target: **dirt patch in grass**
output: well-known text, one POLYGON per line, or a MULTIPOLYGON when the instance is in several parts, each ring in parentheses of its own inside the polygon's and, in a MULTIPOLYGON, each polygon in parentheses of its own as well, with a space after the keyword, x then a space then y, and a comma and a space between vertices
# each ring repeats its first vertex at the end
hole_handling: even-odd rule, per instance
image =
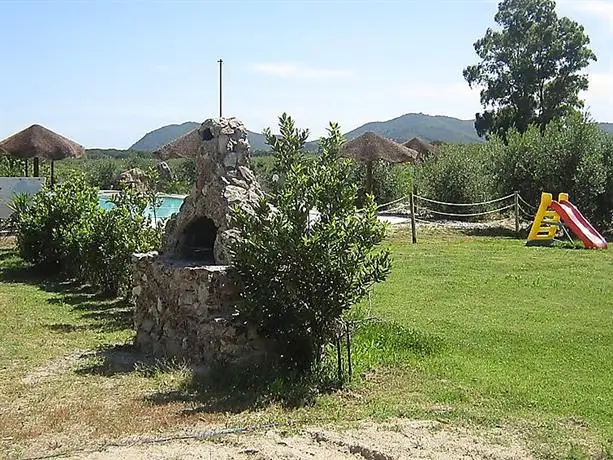
POLYGON ((63 374, 66 374, 78 367, 79 359, 88 354, 84 351, 76 351, 74 352, 60 356, 34 369, 21 379, 21 384, 26 386, 39 384, 46 380, 61 378, 63 374))
MULTIPOLYGON (((191 435, 199 439, 168 439, 163 442, 154 442, 155 438, 132 438, 113 445, 73 452, 68 458, 73 459, 103 460, 120 458, 125 459, 205 459, 209 458, 222 459, 353 459, 386 460, 405 458, 468 459, 528 459, 533 457, 516 438, 501 430, 493 430, 476 432, 466 428, 453 427, 434 421, 413 421, 399 419, 384 423, 363 423, 358 426, 344 429, 317 427, 288 432, 278 429, 237 434, 211 431, 191 435)), ((176 434, 187 438, 188 433, 176 434)))

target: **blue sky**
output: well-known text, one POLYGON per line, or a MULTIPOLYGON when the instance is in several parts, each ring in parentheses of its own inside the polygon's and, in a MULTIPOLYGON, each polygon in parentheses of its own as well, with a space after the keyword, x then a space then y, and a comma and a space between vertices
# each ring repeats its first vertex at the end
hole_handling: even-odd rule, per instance
MULTIPOLYGON (((224 59, 224 115, 239 117, 252 132, 276 125, 278 116, 285 110, 296 119, 299 126, 310 129, 314 137, 323 134, 329 121, 338 121, 345 132, 369 121, 386 120, 410 112, 447 115, 469 120, 479 109, 478 91, 470 91, 462 76, 462 68, 477 61, 472 45, 492 23, 498 2, 482 0, 348 1, 126 1, 0 0, 0 38, 3 69, 0 73, 0 140, 36 122, 91 148, 127 148, 147 132, 166 124, 201 120, 218 114, 218 59, 224 59)), ((558 1, 558 11, 584 24, 599 60, 589 68, 591 88, 584 96, 595 119, 613 122, 613 0, 558 1)))

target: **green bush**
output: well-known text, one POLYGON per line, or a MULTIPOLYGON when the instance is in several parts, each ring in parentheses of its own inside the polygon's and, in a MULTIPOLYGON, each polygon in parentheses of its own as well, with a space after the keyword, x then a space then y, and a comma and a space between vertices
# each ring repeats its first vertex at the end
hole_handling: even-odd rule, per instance
POLYGON ((167 185, 164 185, 163 191, 167 193, 172 193, 189 194, 196 181, 196 161, 192 158, 183 158, 179 159, 174 159, 167 161, 174 174, 174 180, 167 185))
POLYGON ((492 158, 494 180, 498 185, 499 193, 508 193, 517 189, 525 200, 537 206, 542 191, 553 193, 555 197, 560 192, 570 193, 570 199, 590 221, 599 226, 608 227, 613 216, 613 138, 599 129, 597 125, 581 117, 576 117, 562 122, 551 122, 542 134, 537 127, 532 126, 523 134, 513 131, 508 134, 508 145, 504 145, 500 140, 493 140, 489 143, 495 146, 492 158))
POLYGON ((91 226, 91 232, 82 253, 83 275, 87 281, 105 293, 110 295, 125 294, 131 283, 130 261, 132 253, 152 250, 158 248, 161 241, 161 231, 152 225, 151 219, 144 216, 144 211, 149 203, 148 197, 144 194, 129 190, 122 190, 111 199, 114 207, 108 210, 101 210, 97 213, 91 226))
POLYGON ((92 224, 99 210, 97 190, 89 185, 82 175, 75 175, 70 179, 53 187, 45 186, 28 201, 17 199, 14 221, 18 249, 22 258, 42 270, 74 275, 80 273, 81 263, 81 254, 91 232, 92 224))
MULTIPOLYGON (((117 190, 121 188, 118 179, 120 173, 129 169, 138 168, 146 172, 156 170, 157 159, 136 157, 120 158, 104 157, 100 158, 89 158, 70 160, 56 165, 56 176, 62 180, 77 172, 84 173, 89 184, 100 189, 109 190, 117 190)), ((169 180, 158 181, 158 191, 163 193, 186 194, 190 191, 195 181, 195 160, 190 158, 171 159, 167 162, 173 172, 173 178, 169 180)))
MULTIPOLYGON (((411 191, 412 183, 412 170, 413 166, 408 164, 391 164, 387 162, 379 161, 372 164, 372 191, 375 201, 378 205, 384 204, 408 195, 411 191)), ((367 184, 366 171, 367 167, 365 162, 350 162, 350 171, 352 175, 352 181, 358 185, 358 206, 362 206, 366 201, 366 182, 367 184)))
MULTIPOLYGON (((446 144, 439 147, 438 154, 425 163, 417 167, 415 173, 415 193, 422 196, 439 201, 453 203, 472 203, 486 201, 495 197, 496 191, 491 170, 491 158, 493 145, 465 144, 446 144)), ((438 206, 427 204, 436 211, 454 213, 463 213, 480 212, 488 209, 483 207, 465 207, 461 209, 456 207, 438 206)))
POLYGON ((385 226, 377 219, 375 203, 369 198, 361 212, 356 207, 357 187, 348 174, 346 162, 337 158, 342 137, 337 125, 331 124, 328 137, 321 140, 321 155, 308 155, 303 149, 309 131, 295 129, 293 120, 285 114, 280 119, 281 137, 274 137, 268 129, 265 134, 274 155, 273 173, 279 175, 268 194, 254 210, 235 209, 233 214, 238 236, 231 244, 236 269, 245 287, 240 312, 244 319, 257 325, 261 334, 276 341, 283 352, 283 367, 303 374, 313 369, 314 364, 320 361, 325 345, 334 341, 342 314, 367 293, 371 285, 386 278, 390 267, 388 250, 374 251, 385 235, 385 226), (319 213, 318 218, 312 219, 309 212, 315 208, 319 213))
POLYGON ((88 181, 91 185, 104 190, 115 189, 117 185, 117 180, 118 176, 122 171, 120 161, 106 158, 98 160, 93 160, 89 161, 86 170, 88 181))
POLYGON ((41 270, 74 278, 91 284, 105 293, 113 295, 124 293, 130 281, 129 265, 131 253, 151 250, 158 246, 161 240, 161 231, 151 225, 150 219, 143 217, 143 212, 150 200, 148 195, 126 190, 118 193, 113 199, 115 207, 107 212, 99 206, 98 189, 89 185, 83 174, 73 174, 69 179, 57 184, 53 188, 46 186, 32 197, 18 195, 12 202, 13 214, 11 218, 12 227, 16 235, 18 248, 22 258, 41 270))
POLYGON ((258 181, 262 187, 266 191, 270 190, 273 184, 273 180, 274 170, 273 172, 274 160, 271 155, 252 156, 251 162, 251 166, 258 181))
POLYGON ((18 160, 2 155, 4 156, 0 156, 0 177, 19 177, 24 175, 25 169, 25 162, 22 160, 18 160))

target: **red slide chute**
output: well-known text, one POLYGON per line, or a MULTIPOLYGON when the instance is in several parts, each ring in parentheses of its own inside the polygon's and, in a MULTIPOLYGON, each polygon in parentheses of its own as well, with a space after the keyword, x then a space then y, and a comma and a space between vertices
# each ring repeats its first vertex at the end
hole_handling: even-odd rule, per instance
POLYGON ((587 249, 606 249, 608 245, 605 239, 594 228, 571 202, 564 200, 558 202, 554 200, 550 203, 550 208, 557 212, 560 217, 562 222, 567 225, 571 230, 583 243, 587 249))

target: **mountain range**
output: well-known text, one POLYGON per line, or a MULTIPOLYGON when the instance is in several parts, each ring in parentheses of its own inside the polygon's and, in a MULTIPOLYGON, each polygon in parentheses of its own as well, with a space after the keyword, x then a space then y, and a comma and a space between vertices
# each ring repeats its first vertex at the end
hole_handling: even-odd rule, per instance
MULTIPOLYGON (((173 124, 161 127, 147 134, 129 148, 129 150, 144 152, 152 152, 156 150, 160 147, 199 127, 201 123, 188 121, 181 124, 173 124)), ((259 133, 248 131, 248 140, 253 151, 259 151, 268 150, 268 146, 263 135, 259 133)))
MULTIPOLYGON (((434 116, 418 113, 409 113, 387 121, 370 122, 346 133, 345 137, 350 140, 370 131, 399 142, 405 142, 414 137, 419 137, 427 141, 437 141, 455 143, 478 143, 484 141, 477 136, 474 126, 474 120, 465 120, 444 116, 434 116)), ((148 133, 130 147, 130 150, 145 152, 151 152, 198 127, 201 123, 193 122, 167 125, 148 133)), ((259 133, 248 131, 248 139, 253 152, 270 150, 263 135, 259 133)), ((613 123, 599 123, 600 127, 609 132, 613 133, 613 123)), ((317 141, 311 141, 305 147, 310 150, 317 150, 317 141)))

